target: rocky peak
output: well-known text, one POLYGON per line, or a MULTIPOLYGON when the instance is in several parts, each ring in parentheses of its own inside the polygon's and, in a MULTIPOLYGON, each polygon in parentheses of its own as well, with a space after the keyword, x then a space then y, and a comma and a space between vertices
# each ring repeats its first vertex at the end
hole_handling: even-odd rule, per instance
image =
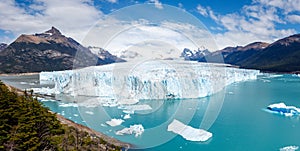
POLYGON ((49 30, 44 33, 55 35, 62 35, 60 31, 56 28, 52 26, 50 30, 49 30))

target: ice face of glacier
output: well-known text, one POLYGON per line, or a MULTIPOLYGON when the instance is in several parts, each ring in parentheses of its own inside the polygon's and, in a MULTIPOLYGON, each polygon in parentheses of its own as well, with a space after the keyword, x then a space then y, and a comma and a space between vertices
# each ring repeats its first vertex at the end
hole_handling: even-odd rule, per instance
POLYGON ((255 79, 259 72, 258 70, 251 70, 228 67, 224 65, 183 61, 165 60, 151 60, 147 61, 137 63, 135 62, 120 63, 101 66, 95 66, 74 70, 51 72, 44 72, 40 73, 40 82, 55 83, 55 88, 54 89, 55 93, 64 93, 76 96, 80 95, 89 96, 94 96, 118 100, 160 99, 196 98, 203 97, 216 93, 225 87, 225 86, 236 82, 255 79))

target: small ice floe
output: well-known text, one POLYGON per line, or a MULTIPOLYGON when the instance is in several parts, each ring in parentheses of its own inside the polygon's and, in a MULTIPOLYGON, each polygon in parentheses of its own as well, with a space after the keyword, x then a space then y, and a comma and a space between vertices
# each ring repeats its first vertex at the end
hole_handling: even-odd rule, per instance
POLYGON ((300 113, 300 109, 294 106, 287 106, 283 103, 275 103, 277 104, 272 104, 267 107, 267 109, 275 113, 276 113, 287 116, 298 116, 300 113))
POLYGON ((140 101, 137 99, 120 99, 119 101, 118 99, 118 104, 121 105, 132 105, 137 103, 140 101))
POLYGON ((124 119, 130 119, 131 118, 130 114, 126 114, 123 118, 124 119))
POLYGON ((270 83, 272 81, 265 79, 260 79, 265 83, 270 83))
POLYGON ((150 106, 147 104, 140 104, 138 105, 132 105, 124 106, 125 111, 124 109, 123 111, 124 113, 129 114, 134 114, 135 111, 139 111, 152 110, 151 106, 150 106))
POLYGON ((299 149, 299 146, 287 146, 279 149, 281 150, 279 151, 295 151, 299 149))
POLYGON ((107 127, 107 125, 103 124, 100 125, 103 127, 107 127))
POLYGON ((116 132, 116 135, 123 135, 125 134, 130 135, 135 134, 135 137, 137 137, 141 135, 142 135, 142 134, 144 131, 144 127, 140 124, 136 124, 134 125, 130 125, 130 126, 129 128, 125 128, 116 132))
POLYGON ((76 114, 73 114, 73 116, 78 117, 80 115, 76 114))
POLYGON ((94 112, 90 111, 86 111, 85 113, 87 114, 94 115, 94 112))
POLYGON ((27 82, 21 82, 19 83, 23 85, 28 84, 27 82))
POLYGON ((271 78, 275 78, 282 77, 284 76, 281 74, 271 74, 267 77, 271 78))
POLYGON ((203 142, 208 140, 208 139, 212 137, 212 133, 209 132, 205 130, 201 129, 197 129, 190 126, 186 125, 179 121, 175 119, 174 119, 172 123, 168 125, 168 131, 171 131, 182 136, 185 139, 191 141, 199 141, 203 142))
POLYGON ((229 94, 234 94, 234 93, 230 91, 230 92, 227 93, 229 94))
POLYGON ((116 126, 120 125, 125 121, 121 119, 111 119, 110 121, 106 121, 106 125, 107 124, 113 127, 116 126))
POLYGON ((37 97, 38 101, 45 102, 56 102, 58 100, 48 99, 50 98, 45 99, 47 98, 37 97))
POLYGON ((134 111, 130 110, 123 110, 123 113, 130 114, 134 114, 134 111))
POLYGON ((78 107, 78 104, 76 103, 61 103, 60 102, 59 107, 78 107))

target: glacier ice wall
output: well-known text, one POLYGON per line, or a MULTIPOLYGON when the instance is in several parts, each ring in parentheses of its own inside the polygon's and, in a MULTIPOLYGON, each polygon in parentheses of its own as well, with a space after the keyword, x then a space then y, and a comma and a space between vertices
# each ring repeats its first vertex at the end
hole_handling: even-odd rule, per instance
POLYGON ((40 72, 40 82, 55 83, 55 88, 54 89, 56 93, 64 93, 76 96, 79 95, 90 96, 94 96, 115 99, 161 99, 172 98, 176 99, 183 98, 195 98, 204 97, 215 93, 221 90, 226 86, 233 83, 247 80, 256 79, 257 74, 260 74, 258 70, 241 69, 230 67, 226 67, 225 65, 193 62, 168 60, 160 61, 148 61, 136 63, 130 62, 113 64, 101 66, 96 66, 73 70, 50 72, 40 72))

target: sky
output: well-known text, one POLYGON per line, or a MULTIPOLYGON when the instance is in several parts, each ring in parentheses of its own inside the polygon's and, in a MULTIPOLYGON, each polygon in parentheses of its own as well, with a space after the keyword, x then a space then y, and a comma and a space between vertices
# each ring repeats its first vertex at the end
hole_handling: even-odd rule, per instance
MULTIPOLYGON (((229 46, 245 45, 255 41, 272 42, 290 35, 299 33, 300 29, 300 0, 228 0, 224 1, 216 0, 0 0, 0 42, 9 43, 13 42, 20 34, 29 34, 40 33, 49 29, 53 26, 57 27, 63 34, 73 38, 79 42, 84 41, 91 29, 108 15, 113 14, 119 10, 137 4, 150 4, 159 10, 164 10, 171 6, 185 13, 193 16, 204 25, 198 29, 195 24, 183 23, 165 22, 160 25, 168 25, 168 29, 175 27, 180 31, 195 36, 194 39, 203 40, 203 36, 199 38, 196 33, 201 33, 200 30, 205 28, 210 34, 210 39, 215 42, 216 47, 206 46, 211 51, 229 46)), ((156 34, 163 33, 164 41, 177 35, 172 31, 164 30, 160 27, 158 28, 139 27, 120 35, 117 39, 122 40, 126 37, 130 36, 134 39, 138 39, 138 31, 150 31, 147 29, 152 29, 156 35, 144 34, 145 36, 152 37, 150 40, 156 39, 160 36, 156 34)), ((182 45, 177 49, 182 49, 186 43, 182 42, 186 40, 178 38, 172 41, 176 45, 182 45)), ((114 22, 125 27, 126 25, 120 19, 114 22)), ((107 47, 111 49, 124 49, 118 41, 119 47, 107 47)), ((141 41, 128 41, 127 45, 122 42, 128 49, 128 43, 139 42, 141 41)), ((169 17, 177 18, 171 12, 169 17)), ((138 14, 134 13, 132 14, 128 13, 126 15, 133 16, 138 14)))

